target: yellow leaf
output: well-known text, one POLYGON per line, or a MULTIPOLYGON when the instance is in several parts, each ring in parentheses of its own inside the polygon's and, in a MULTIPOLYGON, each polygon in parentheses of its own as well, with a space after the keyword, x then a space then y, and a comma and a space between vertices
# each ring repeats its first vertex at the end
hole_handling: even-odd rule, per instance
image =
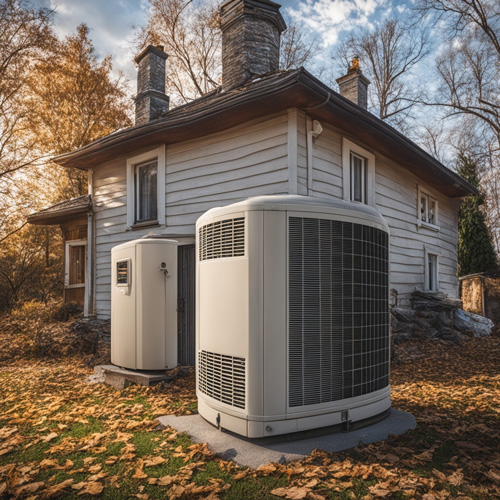
POLYGON ((384 498, 386 496, 391 493, 391 491, 387 489, 380 488, 379 485, 373 485, 375 486, 370 486, 369 489, 370 493, 376 497, 384 498))
POLYGON ((141 467, 137 468, 133 476, 131 476, 135 479, 142 479, 148 477, 143 471, 141 467))
POLYGON ((58 437, 58 434, 54 432, 53 432, 49 434, 48 435, 41 438, 44 442, 49 442, 53 440, 58 437))
POLYGON ((446 479, 446 475, 438 470, 437 469, 433 469, 433 473, 436 477, 437 479, 441 481, 445 481, 446 479))
POLYGON ((282 497, 292 500, 301 500, 306 498, 308 493, 309 493, 310 489, 301 487, 294 486, 294 487, 285 488, 285 487, 275 489, 271 491, 271 494, 282 497))
POLYGON ((453 473, 447 478, 451 485, 458 486, 463 483, 463 474, 459 471, 461 470, 458 470, 453 473))
POLYGON ((68 487, 72 484, 74 480, 72 479, 67 479, 67 480, 52 486, 45 491, 43 496, 45 497, 43 498, 49 498, 57 494, 68 487))
POLYGON ((259 466, 256 470, 257 472, 270 473, 276 471, 276 467, 272 464, 267 464, 269 465, 263 465, 259 466))
POLYGON ((86 494, 93 495, 98 495, 103 491, 104 487, 102 483, 96 482, 89 482, 84 484, 84 488, 78 493, 78 495, 82 495, 86 494))
POLYGON ((58 466, 58 461, 53 459, 43 459, 39 464, 40 467, 43 468, 55 467, 58 466))

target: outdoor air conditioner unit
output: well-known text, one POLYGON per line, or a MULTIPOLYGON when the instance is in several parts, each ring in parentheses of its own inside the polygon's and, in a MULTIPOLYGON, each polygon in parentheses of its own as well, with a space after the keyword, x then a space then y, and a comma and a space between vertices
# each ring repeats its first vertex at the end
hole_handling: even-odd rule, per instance
POLYGON ((208 421, 217 426, 247 437, 262 437, 342 424, 346 428, 355 421, 361 424, 385 416, 390 408, 389 363, 389 237, 387 224, 376 210, 364 204, 325 200, 302 196, 283 195, 255 197, 229 206, 212 209, 199 218, 196 225, 197 245, 196 331, 198 412, 208 421))
POLYGON ((174 368, 177 364, 177 241, 161 239, 141 239, 128 242, 112 248, 111 321, 111 362, 121 367, 139 370, 162 370, 174 368))

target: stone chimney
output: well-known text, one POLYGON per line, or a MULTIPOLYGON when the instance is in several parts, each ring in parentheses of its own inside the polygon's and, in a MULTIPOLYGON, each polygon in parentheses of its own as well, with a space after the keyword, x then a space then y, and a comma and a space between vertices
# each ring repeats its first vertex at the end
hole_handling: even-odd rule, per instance
POLYGON ((146 123, 159 117, 161 113, 169 110, 169 98, 165 93, 165 62, 168 56, 163 50, 162 46, 157 47, 150 45, 135 58, 135 62, 138 66, 137 85, 137 95, 135 98, 135 125, 140 125, 146 123))
POLYGON ((351 62, 351 64, 346 75, 341 77, 336 80, 339 86, 339 90, 341 95, 355 103, 367 111, 367 93, 370 82, 362 73, 361 69, 359 67, 359 58, 355 57, 351 62))
POLYGON ((280 34, 286 29, 286 25, 279 11, 281 6, 269 0, 226 0, 220 7, 222 38, 222 86, 224 90, 240 85, 256 76, 278 70, 279 66, 280 34))

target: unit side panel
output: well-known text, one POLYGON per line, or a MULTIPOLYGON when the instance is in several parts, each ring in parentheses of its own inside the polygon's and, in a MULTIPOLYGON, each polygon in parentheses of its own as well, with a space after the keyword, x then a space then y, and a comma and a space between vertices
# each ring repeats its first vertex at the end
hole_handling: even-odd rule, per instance
POLYGON ((286 211, 267 211, 264 215, 264 283, 263 305, 264 313, 264 344, 263 348, 264 368, 264 413, 266 417, 282 418, 286 416, 287 397, 286 320, 286 309, 287 299, 286 286, 287 280, 286 273, 287 269, 286 260, 287 251, 286 238, 286 211))
POLYGON ((113 308, 111 338, 111 363, 121 366, 136 369, 136 303, 135 305, 137 284, 135 279, 136 267, 136 263, 135 247, 117 250, 113 253, 112 286, 111 288, 113 308), (117 261, 123 261, 128 262, 129 282, 129 286, 117 285, 117 261))
POLYGON ((263 242, 264 220, 264 211, 251 211, 246 213, 247 221, 247 229, 248 273, 248 298, 249 318, 248 333, 245 341, 248 347, 247 368, 247 415, 263 415, 263 399, 264 383, 263 372, 264 368, 263 349, 264 338, 263 325, 264 321, 263 304, 264 299, 263 292, 264 270, 263 242))
POLYGON ((137 348, 137 369, 161 370, 167 368, 174 368, 177 364, 177 318, 175 308, 177 292, 177 245, 173 243, 153 242, 156 244, 137 244, 137 251, 137 348), (169 277, 160 270, 161 262, 165 262, 169 277))

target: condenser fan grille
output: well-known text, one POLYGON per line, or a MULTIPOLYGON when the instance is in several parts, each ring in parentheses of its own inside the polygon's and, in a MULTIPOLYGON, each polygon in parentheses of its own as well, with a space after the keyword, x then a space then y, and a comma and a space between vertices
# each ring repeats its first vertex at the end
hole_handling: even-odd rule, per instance
POLYGON ((221 258, 243 256, 245 243, 245 221, 244 217, 228 219, 207 224, 199 228, 199 260, 202 261, 221 258))
POLYGON ((245 359, 243 358, 219 354, 201 350, 198 355, 198 387, 200 391, 216 400, 241 409, 245 409, 245 389, 246 385, 245 374, 245 359))
POLYGON ((388 303, 388 234, 378 229, 360 224, 322 219, 290 217, 289 225, 289 407, 295 407, 330 402, 370 393, 383 388, 389 384, 389 326, 388 303))

